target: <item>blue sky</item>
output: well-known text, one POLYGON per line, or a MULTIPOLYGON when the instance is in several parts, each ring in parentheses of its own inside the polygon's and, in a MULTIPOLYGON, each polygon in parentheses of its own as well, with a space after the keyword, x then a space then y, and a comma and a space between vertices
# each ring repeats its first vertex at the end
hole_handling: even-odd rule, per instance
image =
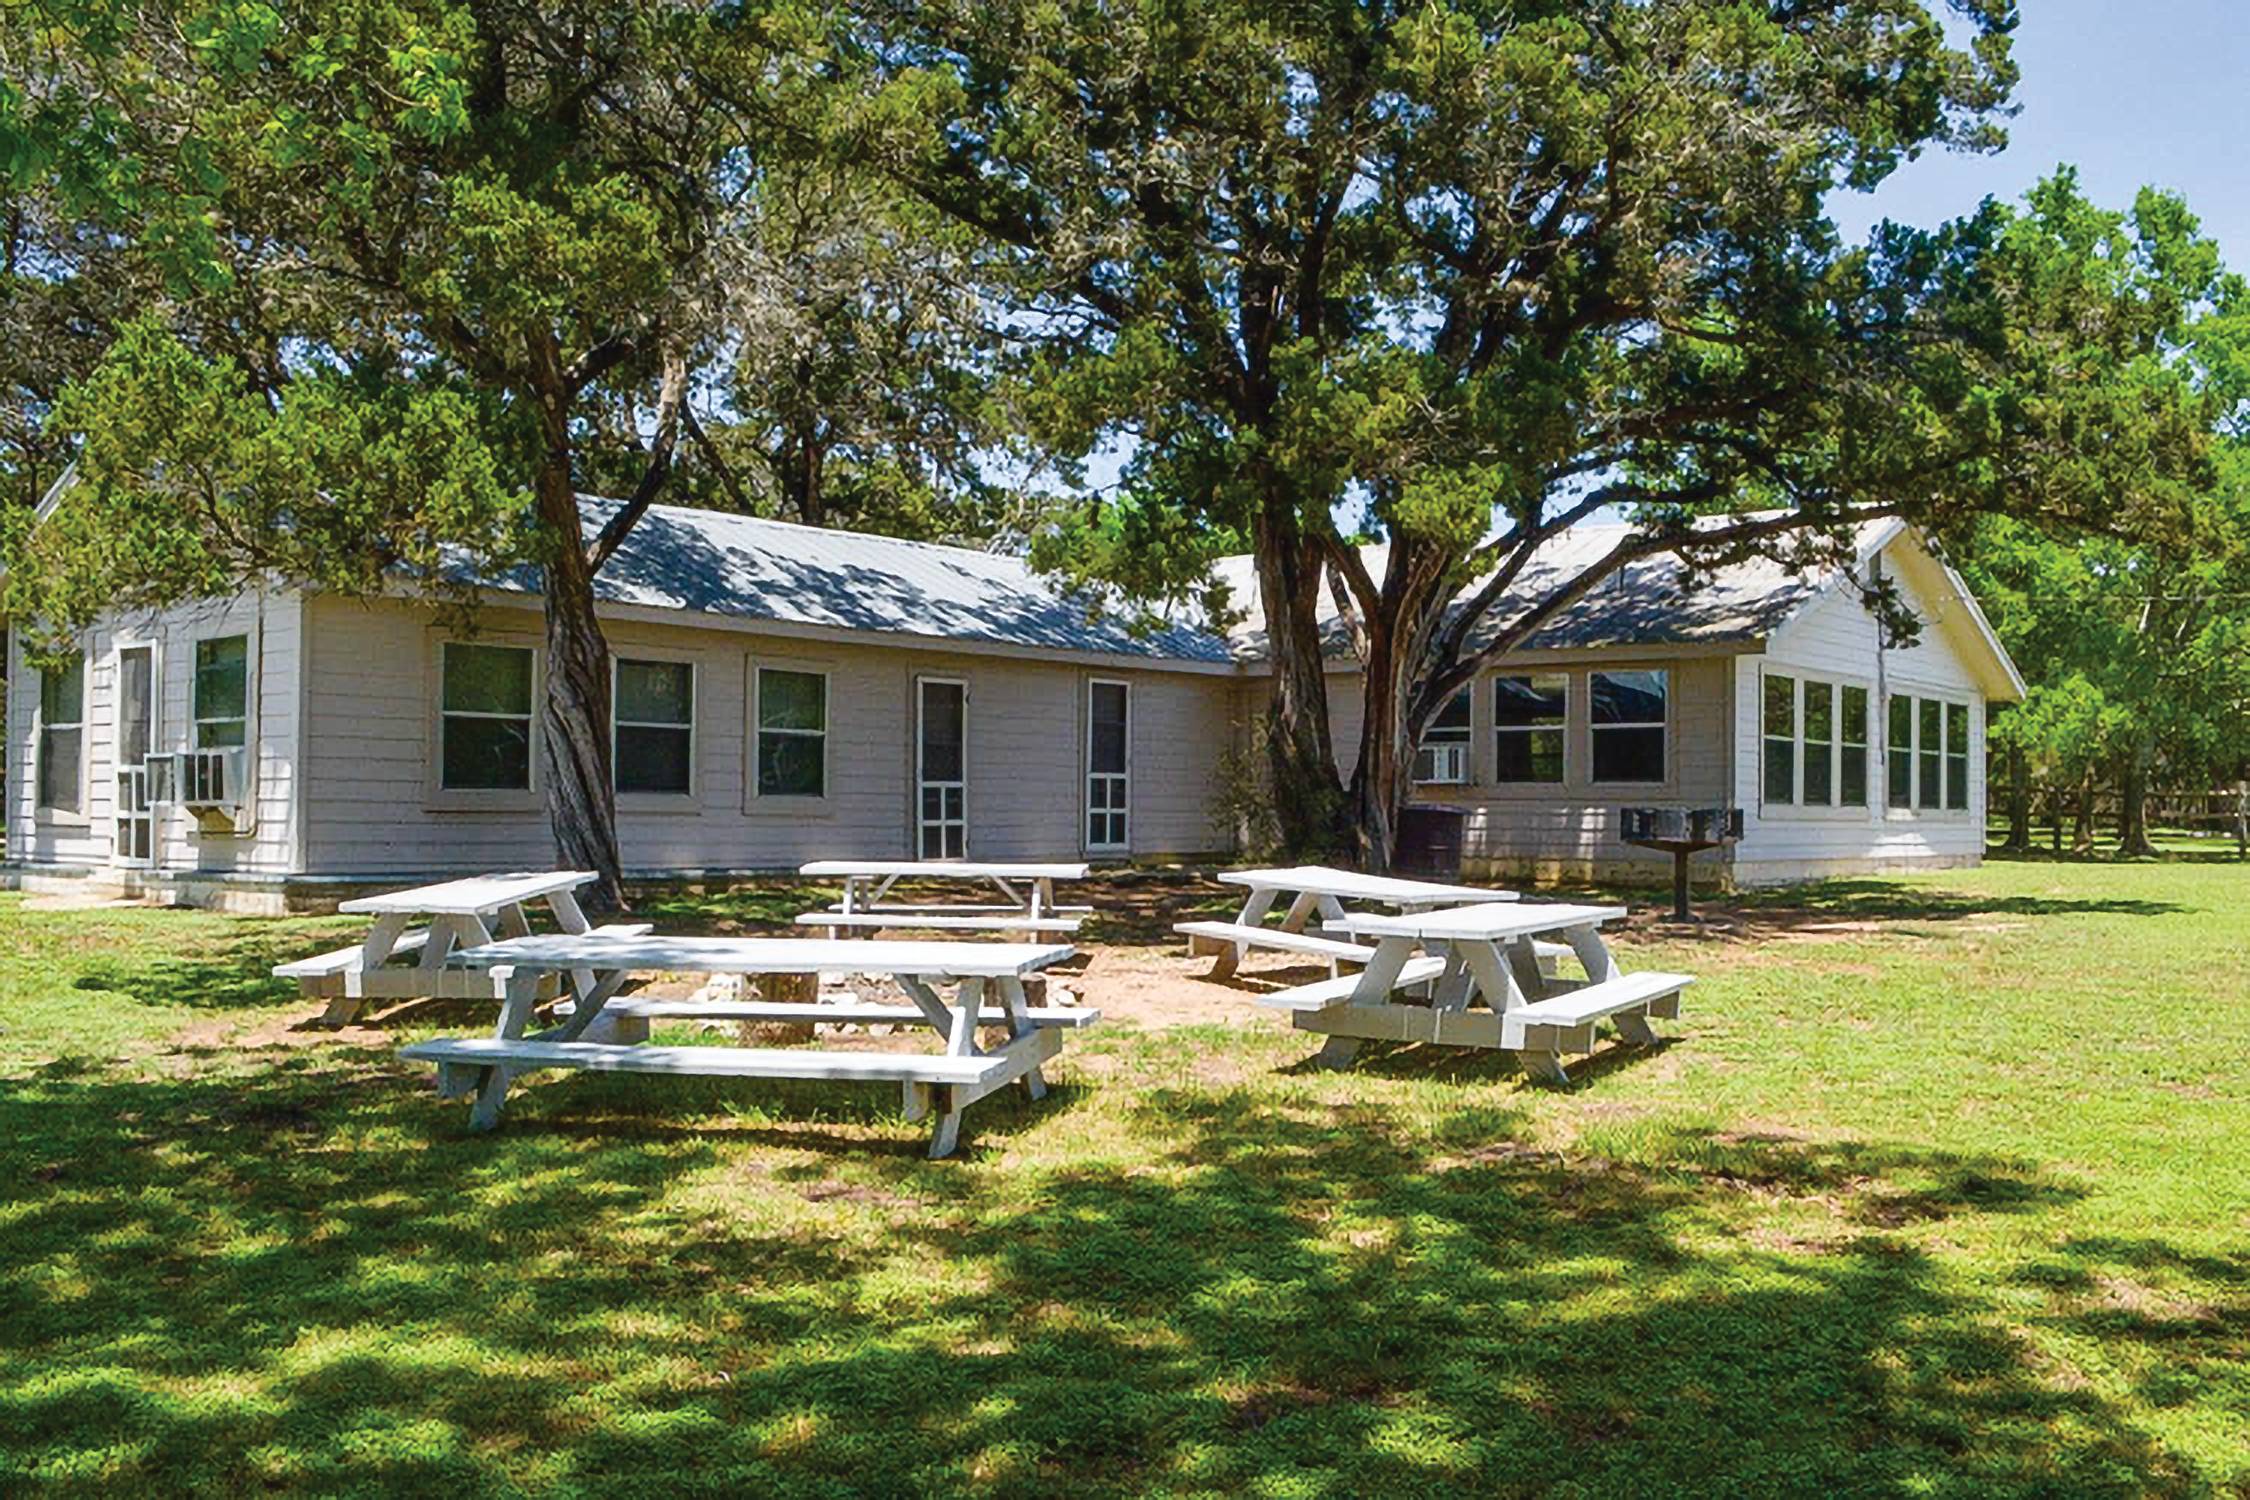
POLYGON ((2011 200, 2063 161, 2079 165, 2089 198, 2106 207, 2127 207, 2140 187, 2149 183, 2182 193, 2235 270, 2250 272, 2250 4, 2239 0, 2024 0, 2014 53, 2022 71, 2008 148, 1996 157, 1937 152, 1905 166, 1872 195, 1838 194, 1829 206, 1849 240, 1883 216, 1926 225, 1968 213, 1988 194, 2011 200))

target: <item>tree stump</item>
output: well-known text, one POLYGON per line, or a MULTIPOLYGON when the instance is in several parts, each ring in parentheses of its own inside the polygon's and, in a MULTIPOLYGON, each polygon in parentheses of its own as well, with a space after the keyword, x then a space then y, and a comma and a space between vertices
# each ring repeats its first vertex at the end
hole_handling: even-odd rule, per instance
MULTIPOLYGON (((818 1002, 819 976, 815 973, 762 975, 757 983, 760 999, 769 1003, 810 1005, 818 1002)), ((814 1022, 743 1021, 737 1028, 740 1044, 747 1046, 810 1042, 815 1038, 814 1022)))

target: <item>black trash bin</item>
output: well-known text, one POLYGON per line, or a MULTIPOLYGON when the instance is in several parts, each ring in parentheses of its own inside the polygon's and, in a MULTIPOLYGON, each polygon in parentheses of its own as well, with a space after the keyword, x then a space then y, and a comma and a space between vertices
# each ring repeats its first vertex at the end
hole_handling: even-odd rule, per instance
POLYGON ((1465 852, 1466 809, 1442 804, 1410 804, 1401 816, 1393 865, 1397 873, 1447 881, 1459 881, 1465 852))

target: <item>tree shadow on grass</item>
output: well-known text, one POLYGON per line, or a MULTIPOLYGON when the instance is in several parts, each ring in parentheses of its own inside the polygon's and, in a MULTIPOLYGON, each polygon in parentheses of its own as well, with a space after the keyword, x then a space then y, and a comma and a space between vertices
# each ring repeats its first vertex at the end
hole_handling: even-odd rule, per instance
POLYGON ((1730 906, 1748 917, 1771 912, 1806 912, 1815 916, 1884 920, 1953 920, 1991 915, 2044 917, 2098 914, 2155 916, 2179 914, 2193 909, 2172 901, 2122 897, 2006 896, 1948 890, 1900 880, 1844 878, 1785 888, 1737 893, 1730 906))
POLYGON ((1247 1492, 1716 1492, 2161 1493, 2193 1490, 2196 1478, 2096 1394, 2039 1379, 2019 1342, 1882 1222, 1844 1212, 1825 1254, 1781 1254, 1751 1239, 1760 1205, 1916 1195, 1929 1218, 2028 1213, 2072 1191, 2016 1160, 1676 1132, 1629 1161, 1522 1150, 1510 1110, 1470 1103, 1421 1139, 1390 1129, 1380 1105, 1163 1088, 1124 1103, 1133 1158, 925 1161, 885 1152, 807 1156, 758 1125, 703 1124, 733 1097, 666 1093, 658 1109, 593 1079, 531 1089, 510 1129, 474 1137, 382 1058, 337 1051, 220 1079, 77 1074, 0 1083, 0 1160, 10 1187, 0 1303, 0 1475, 141 1490, 750 1490, 779 1494, 1247 1492))
POLYGON ((179 1005, 201 1010, 237 1010, 267 1008, 297 1000, 301 994, 295 981, 273 977, 273 966, 305 956, 310 945, 300 932, 268 932, 251 927, 240 935, 199 946, 191 956, 162 956, 126 959, 97 957, 80 966, 74 989, 119 993, 152 1003, 179 1005))

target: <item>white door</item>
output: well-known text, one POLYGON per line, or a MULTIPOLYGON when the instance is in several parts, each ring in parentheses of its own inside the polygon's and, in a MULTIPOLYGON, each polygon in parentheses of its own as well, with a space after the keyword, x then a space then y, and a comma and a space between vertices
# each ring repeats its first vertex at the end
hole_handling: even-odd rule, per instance
POLYGON ((1129 774, 1130 770, 1129 689, 1124 682, 1095 680, 1089 683, 1087 725, 1086 851, 1121 853, 1129 849, 1129 774))
POLYGON ((153 647, 141 646, 121 649, 117 656, 116 715, 114 750, 115 781, 113 863, 130 867, 145 867, 153 863, 155 820, 146 764, 154 739, 154 674, 153 647))
POLYGON ((966 858, 966 684, 957 680, 924 677, 917 682, 916 764, 917 768, 916 845, 918 859, 959 859, 966 858))

